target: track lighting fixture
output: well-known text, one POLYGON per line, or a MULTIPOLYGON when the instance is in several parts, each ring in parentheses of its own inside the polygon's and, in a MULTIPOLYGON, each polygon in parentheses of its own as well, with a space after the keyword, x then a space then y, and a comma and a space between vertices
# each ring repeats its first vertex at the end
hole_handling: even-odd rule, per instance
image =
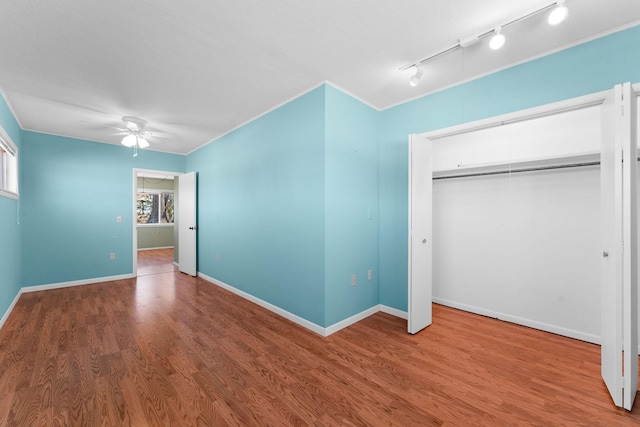
POLYGON ((563 22, 567 18, 568 14, 568 8, 564 4, 564 0, 557 1, 556 7, 552 10, 548 16, 548 23, 554 26, 559 24, 563 22))
POLYGON ((416 87, 419 82, 422 76, 423 72, 419 64, 414 67, 416 68, 416 71, 415 75, 412 76, 410 80, 410 85, 416 87))
POLYGON ((501 33, 501 27, 497 27, 494 31, 495 33, 493 37, 491 39, 489 45, 491 49, 496 50, 497 50, 504 46, 506 39, 505 35, 501 33))
POLYGON ((548 16, 548 23, 551 25, 557 25, 564 21, 568 14, 568 9, 565 5, 565 0, 556 0, 530 12, 508 21, 498 26, 465 38, 458 39, 456 43, 444 49, 413 63, 408 64, 400 68, 400 71, 405 71, 413 67, 416 67, 416 73, 411 77, 410 82, 411 86, 416 86, 421 78, 423 73, 420 67, 423 64, 440 56, 461 48, 465 48, 478 42, 479 40, 492 34, 489 44, 490 48, 494 50, 499 49, 505 44, 506 38, 502 31, 505 27, 510 26, 518 22, 547 11, 551 10, 548 16))

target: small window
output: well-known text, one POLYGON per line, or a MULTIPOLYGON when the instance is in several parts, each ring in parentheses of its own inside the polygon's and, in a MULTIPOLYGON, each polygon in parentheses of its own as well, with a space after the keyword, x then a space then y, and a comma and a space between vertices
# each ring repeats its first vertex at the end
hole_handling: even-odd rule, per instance
POLYGON ((18 199, 18 171, 17 148, 13 142, 6 133, 2 127, 0 127, 0 196, 18 199))
POLYGON ((139 191, 137 194, 137 225, 164 224, 173 224, 174 220, 174 193, 170 191, 158 191, 148 190, 143 192, 139 191))

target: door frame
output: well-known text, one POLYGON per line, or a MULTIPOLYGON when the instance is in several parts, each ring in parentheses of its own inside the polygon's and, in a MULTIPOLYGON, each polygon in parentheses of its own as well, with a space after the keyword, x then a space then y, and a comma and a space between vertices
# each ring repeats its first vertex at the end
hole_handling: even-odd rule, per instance
MULTIPOLYGON (((438 139, 462 133, 466 133, 509 124, 521 121, 533 119, 595 105, 602 104, 610 90, 607 90, 587 95, 514 112, 440 129, 419 134, 413 134, 409 135, 409 141, 412 137, 423 137, 432 142, 438 139)), ((409 248, 408 259, 408 282, 407 286, 408 298, 410 301, 412 290, 412 273, 411 248, 409 248)), ((411 185, 409 181, 408 197, 409 199, 409 208, 408 217, 409 233, 411 232, 411 185)), ((411 153, 409 150, 409 180, 411 180, 411 153)), ((408 319, 411 315, 411 302, 409 301, 408 307, 408 319)), ((432 165, 436 153, 432 153, 432 165)), ((409 234, 409 245, 411 245, 411 238, 409 234)), ((428 286, 432 287, 431 281, 428 286)), ((437 172, 432 169, 432 173, 437 172)))
MULTIPOLYGON (((132 189, 132 275, 137 278, 137 254, 138 250, 137 246, 138 242, 137 235, 137 188, 138 190, 137 180, 140 174, 153 174, 177 177, 178 176, 183 174, 182 172, 168 171, 138 168, 133 168, 132 189)), ((177 225, 175 222, 174 227, 177 225)))
MULTIPOLYGON (((612 91, 610 89, 588 95, 515 112, 490 118, 424 133, 419 135, 431 140, 466 132, 470 132, 509 123, 555 114, 590 105, 602 104, 612 91)), ((640 348, 637 344, 637 336, 625 335, 627 351, 633 352, 635 361, 640 353, 640 348)), ((634 378, 626 376, 624 380, 628 389, 635 393, 638 379, 636 370, 634 378)), ((635 97, 631 102, 637 103, 640 98, 640 83, 631 84, 635 97)), ((627 293, 625 297, 628 303, 634 300, 638 302, 637 287, 634 292, 627 293)), ((630 275, 639 274, 640 265, 631 266, 635 271, 626 271, 625 274, 630 275)), ((409 278, 408 291, 410 294, 411 278, 411 259, 409 259, 409 278)), ((637 326, 637 319, 632 319, 633 324, 637 326)), ((409 223, 411 223, 411 212, 409 212, 409 223)), ((638 124, 632 131, 637 131, 638 124)), ((411 192, 409 191, 408 197, 411 198, 411 192)), ((633 404, 632 399, 629 404, 633 404)))

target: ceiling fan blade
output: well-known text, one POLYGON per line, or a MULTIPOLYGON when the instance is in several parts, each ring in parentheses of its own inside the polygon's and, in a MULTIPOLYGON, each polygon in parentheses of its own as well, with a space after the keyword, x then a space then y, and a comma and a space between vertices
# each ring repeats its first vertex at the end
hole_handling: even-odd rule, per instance
POLYGON ((165 143, 166 142, 161 139, 157 139, 159 138, 154 135, 149 135, 144 138, 150 143, 153 145, 161 145, 165 143))
POLYGON ((109 128, 114 129, 120 131, 127 131, 127 129, 104 123, 101 123, 84 120, 81 120, 82 123, 93 125, 97 127, 104 128, 109 128))

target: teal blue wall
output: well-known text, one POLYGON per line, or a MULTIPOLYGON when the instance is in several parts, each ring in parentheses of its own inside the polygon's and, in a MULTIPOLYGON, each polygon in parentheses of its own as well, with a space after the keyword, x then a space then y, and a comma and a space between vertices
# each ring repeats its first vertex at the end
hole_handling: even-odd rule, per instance
POLYGON ((21 221, 23 229, 24 258, 23 287, 127 274, 132 274, 133 168, 139 168, 184 172, 186 160, 184 156, 141 150, 136 158, 132 157, 132 150, 125 147, 31 132, 22 132, 22 144, 21 221), (112 251, 117 257, 115 261, 108 259, 112 251), (123 222, 116 223, 116 216, 122 216, 123 222))
POLYGON ((263 116, 194 152, 187 157, 187 170, 198 172, 198 267, 199 271, 317 324, 324 325, 324 105, 324 88, 318 88, 263 116), (220 261, 216 261, 216 254, 220 254, 220 261))
POLYGON ((629 81, 640 82, 640 26, 604 37, 452 88, 384 111, 380 115, 379 181, 380 213, 379 226, 380 258, 380 303, 401 310, 407 310, 407 136, 412 133, 420 133, 583 95, 612 88, 616 84, 629 81))
MULTIPOLYGON (((19 222, 19 213, 20 201, 0 196, 0 317, 1 319, 21 288, 22 260, 22 239, 21 232, 22 228, 19 222)), ((0 124, 18 148, 19 173, 22 169, 22 147, 20 129, 3 96, 0 96, 0 124)), ((19 191, 22 191, 22 182, 19 177, 19 191)))
POLYGON ((407 136, 607 89, 620 82, 640 82, 640 27, 634 27, 378 113, 329 85, 323 85, 184 157, 142 150, 136 159, 127 148, 21 131, 3 99, 0 103, 0 122, 20 147, 20 202, 0 197, 0 313, 5 311, 21 287, 131 273, 132 193, 132 168, 198 172, 199 271, 322 326, 328 326, 379 303, 401 310, 407 310, 407 136), (372 282, 365 280, 368 268, 375 272, 372 282), (357 274, 357 287, 351 287, 351 274, 357 274), (111 251, 118 253, 117 261, 109 261, 111 251), (123 216, 123 223, 115 223, 117 214, 123 216))
POLYGON ((377 111, 330 86, 323 85, 187 156, 187 169, 198 171, 198 270, 208 275, 321 326, 328 326, 378 304, 377 201, 377 111), (357 287, 351 287, 351 274, 358 275, 357 287), (367 269, 375 271, 373 281, 367 281, 367 269))
POLYGON ((377 111, 329 85, 325 85, 326 100, 325 107, 325 196, 325 326, 331 325, 378 304, 378 189, 378 176, 377 111), (351 274, 356 274, 357 286, 351 286, 351 274), (367 281, 367 272, 370 268, 373 272, 372 281, 367 281))

